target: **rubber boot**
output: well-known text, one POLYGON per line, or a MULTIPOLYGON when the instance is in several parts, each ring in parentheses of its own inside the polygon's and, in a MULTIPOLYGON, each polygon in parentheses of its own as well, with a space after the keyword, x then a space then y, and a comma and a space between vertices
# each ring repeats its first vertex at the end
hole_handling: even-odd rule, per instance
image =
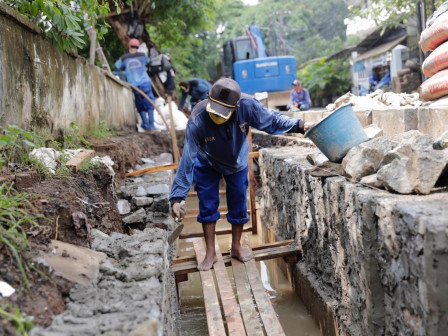
POLYGON ((141 127, 146 130, 148 130, 150 129, 150 125, 148 121, 147 112, 145 111, 139 112, 140 115, 142 120, 142 124, 141 127))
POLYGON ((152 109, 148 111, 149 123, 149 129, 152 130, 157 130, 156 126, 155 128, 154 119, 154 109, 152 109))

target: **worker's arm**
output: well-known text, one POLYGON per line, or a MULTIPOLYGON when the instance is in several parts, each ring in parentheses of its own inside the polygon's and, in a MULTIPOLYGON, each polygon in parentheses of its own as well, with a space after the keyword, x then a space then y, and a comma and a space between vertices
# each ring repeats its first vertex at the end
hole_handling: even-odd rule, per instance
POLYGON ((180 202, 185 199, 191 187, 193 178, 193 172, 195 161, 197 154, 197 150, 196 127, 193 123, 189 122, 187 126, 185 138, 185 142, 182 155, 175 178, 174 179, 169 198, 171 205, 180 202))
POLYGON ((125 67, 124 61, 123 63, 121 57, 119 60, 115 62, 115 66, 117 70, 123 70, 125 67))
POLYGON ((250 126, 262 131, 266 132, 270 134, 295 133, 304 133, 304 123, 302 119, 294 119, 287 117, 276 111, 269 110, 263 107, 261 103, 254 99, 251 100, 252 107, 247 111, 250 115, 250 126))

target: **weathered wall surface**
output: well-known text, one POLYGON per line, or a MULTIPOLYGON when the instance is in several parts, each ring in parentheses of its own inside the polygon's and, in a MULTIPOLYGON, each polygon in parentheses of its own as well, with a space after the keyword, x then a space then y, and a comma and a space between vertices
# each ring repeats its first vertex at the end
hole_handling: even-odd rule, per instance
POLYGON ((87 64, 86 60, 62 53, 56 48, 52 46, 51 42, 41 34, 39 28, 22 17, 0 1, 0 125, 13 124, 23 127, 45 127, 51 130, 69 127, 71 122, 75 122, 83 130, 101 120, 105 120, 108 124, 127 125, 135 125, 136 115, 134 110, 133 95, 130 89, 124 86, 97 67, 87 64))
POLYGON ((326 335, 442 335, 448 328, 448 192, 437 193, 427 196, 413 196, 395 195, 384 191, 374 190, 350 183, 339 177, 317 178, 309 175, 310 166, 305 157, 314 149, 299 147, 286 147, 274 149, 263 149, 259 161, 263 187, 262 204, 265 218, 277 236, 286 239, 295 237, 302 252, 302 259, 293 269, 297 290, 326 335))

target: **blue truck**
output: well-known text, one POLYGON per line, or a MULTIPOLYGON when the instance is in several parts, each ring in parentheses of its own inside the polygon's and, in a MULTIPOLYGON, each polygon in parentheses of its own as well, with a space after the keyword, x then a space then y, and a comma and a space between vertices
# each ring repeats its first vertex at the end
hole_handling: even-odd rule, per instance
POLYGON ((257 92, 268 92, 268 103, 269 107, 281 108, 286 106, 289 101, 289 94, 293 80, 297 79, 296 62, 295 57, 291 56, 267 56, 261 33, 255 25, 246 30, 247 35, 233 38, 226 41, 223 46, 223 73, 225 77, 232 78, 239 83, 242 91, 249 94, 253 94, 257 92))

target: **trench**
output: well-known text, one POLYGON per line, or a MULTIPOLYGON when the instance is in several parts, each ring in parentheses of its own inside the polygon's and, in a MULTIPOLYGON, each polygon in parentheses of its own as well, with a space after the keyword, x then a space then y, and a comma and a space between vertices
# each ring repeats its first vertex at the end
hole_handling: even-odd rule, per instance
MULTIPOLYGON (((294 290, 292 284, 291 274, 288 265, 280 258, 257 262, 257 267, 260 273, 263 285, 271 301, 286 335, 301 335, 318 336, 322 335, 316 323, 294 290)), ((180 335, 185 336, 193 336, 204 335, 208 333, 202 289, 199 272, 188 274, 188 281, 179 283, 179 301, 181 321, 181 328, 180 335)), ((258 224, 258 235, 248 234, 252 246, 259 245, 276 241, 274 236, 265 225, 258 210, 257 214, 258 224)), ((178 253, 179 257, 194 255, 192 239, 180 239, 178 246, 178 253)), ((221 250, 230 250, 231 235, 216 235, 221 250)), ((200 223, 190 223, 184 227, 184 232, 200 232, 202 228, 200 223)), ((216 229, 228 229, 231 225, 224 219, 217 222, 216 229)), ((197 199, 187 198, 187 205, 188 209, 198 208, 197 199)), ((235 286, 231 267, 227 267, 227 271, 235 291, 235 286)), ((226 205, 226 199, 223 195, 219 201, 222 206, 226 205)))

